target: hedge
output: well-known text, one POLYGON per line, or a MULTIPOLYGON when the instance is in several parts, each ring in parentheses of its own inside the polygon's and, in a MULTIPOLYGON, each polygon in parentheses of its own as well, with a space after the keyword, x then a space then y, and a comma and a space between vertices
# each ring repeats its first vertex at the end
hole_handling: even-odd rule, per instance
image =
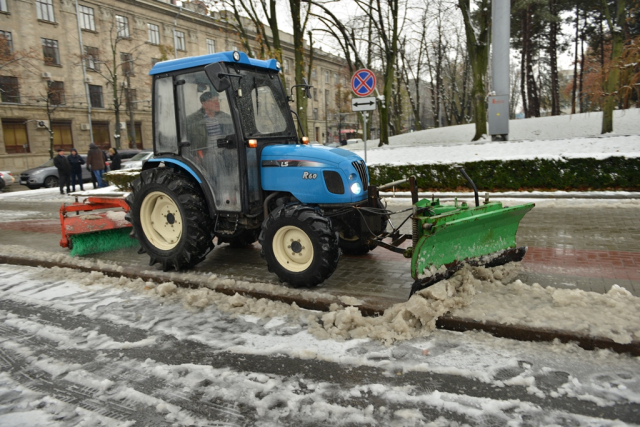
MULTIPOLYGON (((584 158, 570 159, 546 159, 469 162, 462 164, 480 191, 547 190, 581 191, 590 190, 617 190, 636 191, 640 190, 640 158, 611 157, 603 159, 584 158)), ((380 185, 415 175, 419 189, 430 191, 453 191, 469 185, 453 165, 437 164, 429 165, 381 165, 369 166, 371 184, 380 185)), ((408 188, 407 185, 397 188, 408 188)))

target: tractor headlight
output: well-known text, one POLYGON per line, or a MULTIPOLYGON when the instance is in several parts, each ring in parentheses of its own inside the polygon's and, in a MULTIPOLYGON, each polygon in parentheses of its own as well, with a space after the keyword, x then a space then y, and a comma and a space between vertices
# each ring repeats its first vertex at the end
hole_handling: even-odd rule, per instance
POLYGON ((362 189, 361 184, 359 183, 353 183, 350 188, 352 192, 354 195, 358 195, 361 193, 362 189))

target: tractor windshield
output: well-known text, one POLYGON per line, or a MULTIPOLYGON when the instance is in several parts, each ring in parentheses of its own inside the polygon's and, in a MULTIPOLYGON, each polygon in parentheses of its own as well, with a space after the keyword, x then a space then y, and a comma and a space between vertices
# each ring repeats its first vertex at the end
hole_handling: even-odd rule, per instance
POLYGON ((249 138, 272 137, 296 137, 296 134, 287 100, 278 77, 276 73, 251 69, 240 69, 241 78, 232 78, 233 89, 237 97, 237 104, 241 117, 241 121, 244 135, 249 138))

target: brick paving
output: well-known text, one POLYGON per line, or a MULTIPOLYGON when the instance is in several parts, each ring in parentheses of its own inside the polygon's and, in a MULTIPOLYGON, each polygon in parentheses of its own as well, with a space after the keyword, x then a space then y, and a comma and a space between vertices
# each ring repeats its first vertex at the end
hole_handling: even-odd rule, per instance
MULTIPOLYGON (((529 245, 529 251, 523 262, 524 272, 518 277, 524 282, 565 288, 599 292, 606 292, 616 283, 640 297, 640 207, 619 207, 614 200, 602 206, 572 208, 539 205, 524 217, 517 236, 517 245, 529 245)), ((382 296, 399 301, 406 300, 413 280, 410 274, 410 260, 382 248, 378 248, 363 257, 342 256, 336 273, 317 289, 331 293, 367 297, 382 296)), ((256 243, 246 248, 233 249, 226 245, 217 246, 204 262, 196 266, 195 270, 249 280, 277 284, 279 279, 273 274, 268 272, 265 261, 260 258, 260 245, 256 243)), ((56 215, 52 213, 47 220, 38 219, 0 223, 0 242, 9 245, 24 245, 35 249, 54 252, 68 252, 58 246, 60 228, 56 215)), ((91 258, 114 261, 149 269, 147 255, 138 255, 135 250, 122 250, 93 256, 91 258)), ((389 208, 396 211, 409 206, 409 201, 391 204, 389 208)), ((401 232, 410 232, 410 224, 406 224, 401 232)), ((401 220, 394 218, 394 223, 399 224, 401 220)))

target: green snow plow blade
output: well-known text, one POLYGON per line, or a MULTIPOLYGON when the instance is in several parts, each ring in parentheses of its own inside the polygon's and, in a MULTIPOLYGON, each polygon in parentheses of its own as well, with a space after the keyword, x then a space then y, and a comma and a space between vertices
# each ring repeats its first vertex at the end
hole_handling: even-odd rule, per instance
POLYGON ((488 202, 476 207, 470 207, 463 203, 459 206, 441 206, 438 200, 432 201, 424 199, 416 203, 417 213, 414 224, 414 234, 418 233, 419 238, 414 244, 411 267, 412 276, 415 280, 411 294, 449 277, 465 263, 477 266, 486 266, 491 267, 521 260, 526 252, 526 247, 517 248, 515 238, 519 223, 526 213, 534 207, 532 203, 511 207, 503 207, 501 202, 488 202))

